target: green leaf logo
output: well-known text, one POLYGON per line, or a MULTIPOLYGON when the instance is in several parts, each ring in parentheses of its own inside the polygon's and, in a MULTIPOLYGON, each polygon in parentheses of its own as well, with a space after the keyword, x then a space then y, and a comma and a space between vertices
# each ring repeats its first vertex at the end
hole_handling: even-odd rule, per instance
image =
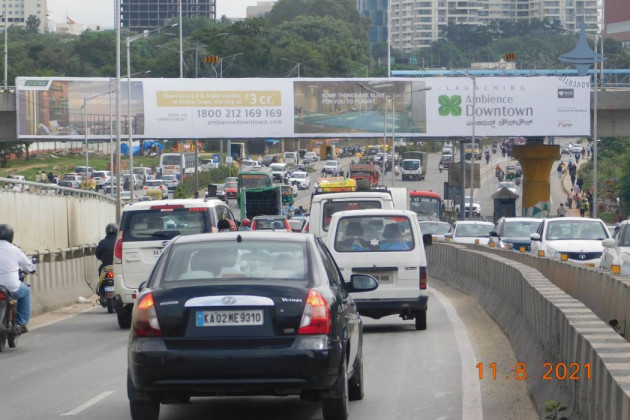
POLYGON ((448 116, 449 114, 455 116, 460 116, 462 113, 461 105, 462 99, 460 95, 455 95, 451 96, 445 95, 440 95, 438 99, 440 105, 439 110, 439 115, 444 116, 448 116))

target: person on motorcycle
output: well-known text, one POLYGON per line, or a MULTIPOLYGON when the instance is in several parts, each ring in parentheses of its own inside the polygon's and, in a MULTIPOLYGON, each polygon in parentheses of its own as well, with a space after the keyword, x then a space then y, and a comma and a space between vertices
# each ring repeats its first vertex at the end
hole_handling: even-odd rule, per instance
POLYGON ((239 229, 241 231, 251 231, 251 221, 247 218, 245 218, 241 220, 241 223, 239 229))
POLYGON ((96 258, 101 261, 98 271, 99 277, 102 271, 105 266, 113 264, 113 256, 117 233, 118 233, 118 226, 114 223, 110 223, 105 227, 106 234, 105 238, 102 239, 97 246, 95 253, 96 258))
POLYGON ((27 325, 30 319, 31 303, 30 296, 31 298, 30 289, 24 282, 20 281, 19 270, 31 273, 35 273, 35 268, 32 262, 17 246, 13 245, 14 230, 9 224, 0 224, 0 285, 5 287, 16 296, 18 304, 16 313, 17 319, 17 324, 20 326, 22 334, 28 332, 27 325))
POLYGON ((486 163, 489 164, 490 158, 490 153, 488 152, 486 152, 485 159, 486 159, 486 163))

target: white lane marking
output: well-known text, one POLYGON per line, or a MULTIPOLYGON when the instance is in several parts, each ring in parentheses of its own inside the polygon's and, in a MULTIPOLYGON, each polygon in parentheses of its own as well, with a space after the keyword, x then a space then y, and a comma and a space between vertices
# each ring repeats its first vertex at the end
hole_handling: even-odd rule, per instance
POLYGON ((475 374, 476 357, 463 322, 457 313, 450 301, 440 292, 433 288, 430 292, 436 296, 444 308, 450 321, 453 326, 457 345, 461 360, 462 380, 462 420, 483 420, 483 415, 481 397, 480 384, 478 379, 475 374))
POLYGON ((73 410, 66 413, 62 413, 61 416, 74 416, 78 414, 86 409, 102 400, 112 394, 115 391, 106 391, 89 400, 83 404, 79 406, 73 410))

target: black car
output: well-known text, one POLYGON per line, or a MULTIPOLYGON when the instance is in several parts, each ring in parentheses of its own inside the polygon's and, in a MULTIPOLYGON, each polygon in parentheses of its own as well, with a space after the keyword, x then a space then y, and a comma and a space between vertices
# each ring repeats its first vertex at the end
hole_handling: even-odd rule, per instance
POLYGON ((349 292, 375 290, 379 285, 374 277, 356 274, 346 283, 325 245, 312 234, 241 232, 181 236, 172 239, 159 258, 146 284, 141 285, 133 312, 128 351, 128 394, 132 420, 158 419, 160 403, 184 403, 196 396, 265 395, 298 395, 309 400, 321 399, 324 419, 347 419, 349 401, 363 398, 362 323, 349 292))
POLYGON ((496 223, 494 229, 490 233, 489 243, 493 242, 494 246, 519 252, 523 247, 523 252, 529 252, 531 249, 531 234, 536 233, 537 229, 540 225, 542 219, 519 217, 502 217, 496 223))

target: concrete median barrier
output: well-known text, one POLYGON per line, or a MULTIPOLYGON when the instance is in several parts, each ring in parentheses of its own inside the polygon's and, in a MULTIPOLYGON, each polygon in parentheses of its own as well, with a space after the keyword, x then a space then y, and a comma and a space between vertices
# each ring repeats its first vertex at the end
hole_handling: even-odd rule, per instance
MULTIPOLYGON (((542 414, 547 400, 558 401, 568 409, 564 414, 573 419, 630 419, 630 345, 583 303, 563 291, 536 268, 505 257, 506 253, 489 252, 451 244, 435 244, 427 249, 429 274, 473 295, 502 328, 511 341, 517 357, 523 364, 518 366, 497 366, 497 380, 526 380, 531 394, 542 414)), ((493 362, 478 360, 486 365, 493 362)), ((463 369, 476 369, 466 365, 463 369)))

